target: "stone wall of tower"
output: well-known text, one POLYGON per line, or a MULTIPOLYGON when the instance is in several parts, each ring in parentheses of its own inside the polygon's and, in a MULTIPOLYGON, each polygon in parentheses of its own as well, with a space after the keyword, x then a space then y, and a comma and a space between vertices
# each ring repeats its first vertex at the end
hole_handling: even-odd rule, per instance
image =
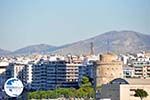
POLYGON ((95 72, 96 70, 96 86, 100 86, 100 85, 109 83, 111 81, 116 78, 121 78, 123 77, 123 73, 122 66, 123 65, 122 62, 117 60, 117 55, 111 53, 107 53, 107 54, 100 55, 100 59, 97 63, 97 66, 95 72))

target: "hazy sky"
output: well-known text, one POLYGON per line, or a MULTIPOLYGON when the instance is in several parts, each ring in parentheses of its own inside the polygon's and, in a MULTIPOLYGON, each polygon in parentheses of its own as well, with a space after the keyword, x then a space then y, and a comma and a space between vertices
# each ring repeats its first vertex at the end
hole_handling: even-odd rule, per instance
POLYGON ((0 0, 0 48, 10 50, 14 50, 28 45, 39 44, 44 43, 57 46, 89 38, 108 31, 117 30, 131 30, 144 33, 146 34, 150 34, 150 0, 0 0))

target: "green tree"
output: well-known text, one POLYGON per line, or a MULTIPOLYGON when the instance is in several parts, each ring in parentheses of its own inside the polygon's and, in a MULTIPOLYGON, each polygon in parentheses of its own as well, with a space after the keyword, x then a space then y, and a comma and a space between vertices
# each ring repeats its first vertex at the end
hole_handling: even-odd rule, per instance
POLYGON ((143 100, 144 97, 145 99, 148 95, 148 94, 145 90, 141 89, 136 89, 135 92, 134 96, 136 97, 140 97, 141 100, 143 100))
POLYGON ((83 76, 81 84, 81 87, 85 87, 92 86, 91 82, 90 82, 88 77, 87 76, 83 76))
POLYGON ((88 77, 87 76, 83 76, 80 88, 77 90, 77 97, 82 97, 86 99, 87 100, 91 97, 94 97, 95 94, 94 89, 92 86, 92 85, 88 77))
POLYGON ((58 88, 54 90, 43 91, 39 91, 31 92, 28 94, 28 98, 31 99, 47 99, 52 98, 50 99, 55 99, 59 97, 63 97, 62 96, 66 98, 75 97, 85 98, 87 100, 91 97, 94 97, 94 93, 95 93, 93 88, 91 82, 90 82, 88 77, 84 76, 82 79, 81 85, 79 89, 69 88, 58 88))

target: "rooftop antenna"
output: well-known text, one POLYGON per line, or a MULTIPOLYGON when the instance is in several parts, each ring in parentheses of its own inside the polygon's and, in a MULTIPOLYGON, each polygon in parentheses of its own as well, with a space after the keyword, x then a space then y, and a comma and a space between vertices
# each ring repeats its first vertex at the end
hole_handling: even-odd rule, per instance
POLYGON ((93 42, 91 42, 90 45, 90 55, 94 55, 94 49, 93 42))

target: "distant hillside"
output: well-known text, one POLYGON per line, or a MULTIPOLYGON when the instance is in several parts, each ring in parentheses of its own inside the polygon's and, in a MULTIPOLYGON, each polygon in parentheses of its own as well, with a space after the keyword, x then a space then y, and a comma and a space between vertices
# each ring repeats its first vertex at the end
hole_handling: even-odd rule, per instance
POLYGON ((16 54, 18 55, 23 54, 21 55, 30 54, 38 53, 43 54, 49 52, 50 52, 57 49, 57 47, 45 44, 41 44, 37 45, 33 45, 22 48, 17 50, 12 53, 13 55, 16 54))
POLYGON ((90 52, 90 43, 92 42, 94 46, 94 48, 95 54, 107 52, 113 51, 111 52, 121 53, 132 52, 130 53, 136 52, 140 52, 138 51, 144 50, 149 51, 150 49, 150 35, 147 35, 132 31, 111 31, 103 34, 101 34, 92 38, 80 41, 74 43, 68 44, 58 47, 45 44, 33 45, 22 48, 11 53, 7 51, 0 49, 0 55, 4 55, 8 54, 19 55, 40 53, 41 54, 50 53, 67 54, 89 54, 90 52))
POLYGON ((10 53, 11 52, 0 48, 0 55, 6 55, 10 53))
POLYGON ((138 52, 142 50, 150 50, 150 35, 147 35, 132 31, 112 31, 110 32, 106 32, 108 33, 101 34, 92 38, 85 40, 74 43, 64 46, 63 47, 63 48, 57 50, 53 53, 68 54, 68 53, 75 54, 89 54, 90 52, 90 43, 93 42, 96 55, 98 53, 106 52, 110 51, 118 53, 134 52, 138 52))

